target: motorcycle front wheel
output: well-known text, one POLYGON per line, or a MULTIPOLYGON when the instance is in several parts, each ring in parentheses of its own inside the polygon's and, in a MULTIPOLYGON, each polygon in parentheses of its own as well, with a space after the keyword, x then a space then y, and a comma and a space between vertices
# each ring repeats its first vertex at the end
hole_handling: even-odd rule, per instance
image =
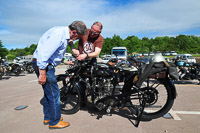
POLYGON ((33 65, 28 65, 26 69, 27 69, 27 72, 31 74, 32 72, 33 74, 34 70, 32 66, 33 65))
MULTIPOLYGON (((140 111, 143 105, 145 105, 144 108, 144 112, 143 110, 141 118, 146 119, 155 119, 164 116, 172 107, 174 102, 173 93, 170 85, 170 81, 165 79, 151 79, 144 82, 143 83, 141 87, 140 87, 143 93, 143 94, 140 92, 135 93, 130 95, 131 104, 134 105, 134 109, 133 107, 129 107, 129 110, 132 112, 136 112, 135 110, 135 106, 138 110, 136 111, 140 111), (145 101, 143 100, 146 99, 145 101)), ((132 90, 134 90, 135 89, 133 85, 132 90)))
POLYGON ((58 77, 57 80, 58 86, 60 90, 60 99, 61 113, 66 114, 73 114, 79 111, 80 107, 81 99, 81 94, 79 90, 79 86, 76 82, 73 86, 70 81, 66 82, 66 77, 58 77))
POLYGON ((1 81, 3 74, 4 76, 4 69, 1 65, 0 68, 0 79, 1 81))

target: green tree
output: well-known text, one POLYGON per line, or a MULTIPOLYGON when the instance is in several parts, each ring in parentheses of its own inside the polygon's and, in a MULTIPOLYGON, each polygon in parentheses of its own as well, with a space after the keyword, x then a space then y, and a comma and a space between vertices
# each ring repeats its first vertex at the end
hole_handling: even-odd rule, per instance
POLYGON ((4 47, 2 44, 1 39, 0 41, 0 57, 2 58, 6 58, 4 57, 8 54, 8 50, 6 48, 2 48, 4 47))
POLYGON ((126 46, 129 51, 129 53, 136 52, 140 52, 142 49, 142 41, 136 36, 129 36, 123 41, 127 42, 125 46, 125 48, 126 46))
POLYGON ((141 48, 142 52, 142 53, 147 52, 147 53, 151 52, 151 45, 149 39, 147 37, 143 37, 142 40, 141 48))
POLYGON ((113 39, 109 38, 105 38, 104 41, 101 53, 101 55, 104 54, 111 54, 111 48, 112 50, 111 41, 113 39))
POLYGON ((182 53, 187 52, 185 51, 189 51, 187 50, 191 48, 190 47, 189 38, 187 36, 183 35, 180 35, 176 37, 176 44, 178 49, 177 50, 182 53))
POLYGON ((33 54, 35 50, 37 47, 37 45, 36 44, 32 44, 29 48, 28 52, 30 52, 26 55, 33 54))

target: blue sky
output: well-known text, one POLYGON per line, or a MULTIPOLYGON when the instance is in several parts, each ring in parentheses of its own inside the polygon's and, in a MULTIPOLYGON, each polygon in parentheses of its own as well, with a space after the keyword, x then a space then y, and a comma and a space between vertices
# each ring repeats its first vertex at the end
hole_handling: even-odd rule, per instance
POLYGON ((50 28, 54 26, 66 26, 75 20, 83 20, 89 29, 93 22, 98 21, 102 22, 103 26, 102 34, 104 38, 111 37, 115 34, 124 39, 128 36, 137 36, 140 38, 146 37, 151 38, 158 36, 176 36, 180 34, 200 36, 200 0, 55 0, 0 0, 0 39, 5 47, 9 49, 14 48, 23 48, 37 43, 41 35, 50 28))

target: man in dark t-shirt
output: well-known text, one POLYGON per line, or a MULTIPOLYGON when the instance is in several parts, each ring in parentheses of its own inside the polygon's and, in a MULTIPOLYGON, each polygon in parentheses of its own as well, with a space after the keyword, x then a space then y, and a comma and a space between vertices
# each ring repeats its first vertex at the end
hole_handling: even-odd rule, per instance
POLYGON ((92 28, 87 30, 87 35, 83 36, 79 41, 79 43, 78 50, 72 48, 72 50, 75 55, 77 55, 77 59, 79 60, 83 60, 88 57, 89 58, 94 58, 94 59, 99 56, 100 53, 102 48, 104 39, 100 34, 102 30, 103 27, 101 23, 100 22, 96 22, 90 27, 92 28))

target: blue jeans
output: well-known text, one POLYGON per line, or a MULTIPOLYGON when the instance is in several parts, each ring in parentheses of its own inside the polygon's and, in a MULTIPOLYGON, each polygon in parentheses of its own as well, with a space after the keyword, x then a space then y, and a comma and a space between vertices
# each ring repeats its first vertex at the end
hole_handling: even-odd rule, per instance
MULTIPOLYGON (((46 83, 43 85, 42 86, 42 87, 44 91, 44 96, 42 101, 43 105, 44 120, 50 120, 49 125, 56 125, 60 120, 61 115, 60 104, 60 91, 58 87, 56 78, 55 74, 55 70, 54 66, 50 65, 48 65, 46 69, 46 73, 47 79, 46 83)), ((34 69, 37 76, 38 78, 39 76, 39 70, 36 61, 32 61, 32 65, 34 69)))

